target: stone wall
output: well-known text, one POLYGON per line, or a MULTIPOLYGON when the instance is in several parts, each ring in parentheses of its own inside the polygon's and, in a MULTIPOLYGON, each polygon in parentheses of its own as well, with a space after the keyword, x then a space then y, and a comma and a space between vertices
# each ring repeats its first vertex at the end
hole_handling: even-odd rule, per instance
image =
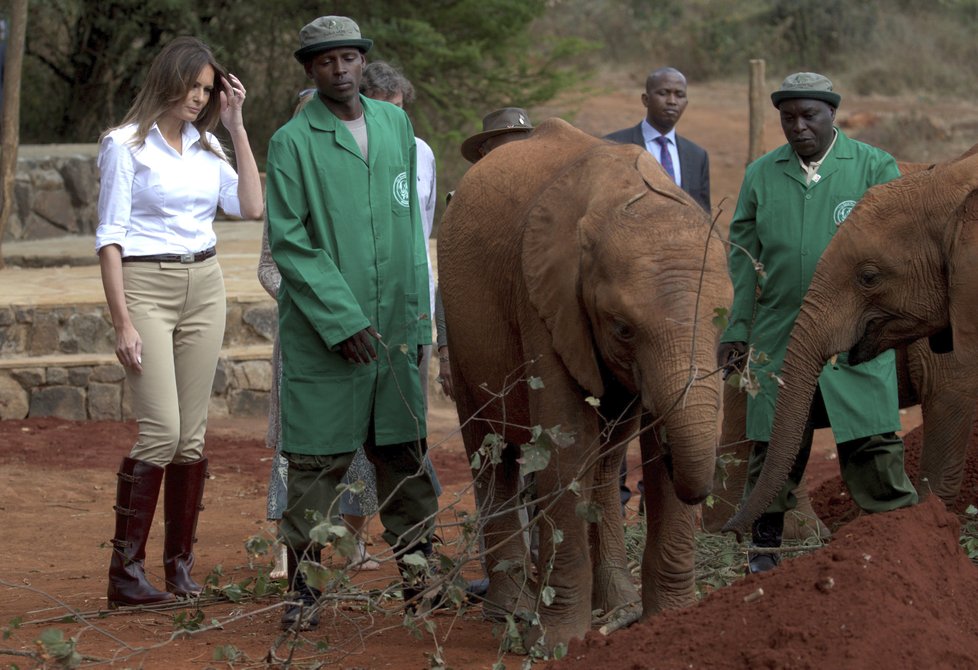
MULTIPOLYGON (((121 365, 106 358, 101 360, 71 361, 31 366, 23 359, 24 367, 0 368, 0 420, 50 416, 74 420, 128 420, 133 418, 129 388, 125 381, 125 372, 121 365)), ((267 416, 272 377, 269 346, 267 351, 252 351, 241 360, 225 351, 219 360, 211 397, 209 413, 212 417, 245 416, 267 416), (264 354, 264 358, 250 358, 264 354)))
MULTIPOLYGON (((40 416, 54 416, 70 419, 115 420, 132 418, 125 375, 114 354, 115 338, 105 301, 98 294, 96 304, 28 305, 0 305, 0 420, 40 416)), ((54 244, 45 240, 70 236, 93 238, 97 224, 98 172, 96 164, 98 145, 23 145, 19 148, 13 212, 3 240, 23 243, 15 255, 6 254, 7 264, 42 268, 51 265, 88 265, 98 262, 89 245, 81 257, 38 250, 30 241, 41 240, 44 247, 54 244)), ((271 384, 271 350, 276 327, 276 305, 265 294, 236 297, 229 292, 226 331, 210 403, 211 416, 266 416, 271 384)), ((257 248, 257 240, 250 240, 247 249, 257 248)), ((254 278, 252 265, 248 277, 254 278)))
MULTIPOLYGON (((132 418, 124 372, 114 356, 115 339, 106 305, 49 306, 0 306, 0 420, 42 416, 54 416, 70 419, 115 420, 132 418)), ((224 344, 215 377, 210 407, 212 416, 266 416, 272 377, 270 359, 276 324, 276 306, 270 299, 255 301, 231 298, 228 307, 224 344)))
POLYGON ((96 164, 98 144, 74 144, 70 145, 23 145, 19 148, 14 190, 14 207, 4 235, 4 240, 44 239, 68 235, 93 235, 97 224, 98 174, 96 164))
MULTIPOLYGON (((97 209, 99 178, 97 164, 98 144, 50 144, 46 145, 23 145, 19 146, 14 188, 14 206, 4 234, 4 241, 38 240, 69 235, 94 235, 98 224, 97 209)), ((225 218, 223 212, 218 210, 217 219, 225 218)))
MULTIPOLYGON (((108 308, 103 302, 99 304, 43 306, 0 306, 0 360, 21 357, 82 354, 114 354, 115 339, 108 308)), ((275 303, 270 299, 256 301, 229 297, 223 348, 272 344, 276 330, 277 310, 275 303)))

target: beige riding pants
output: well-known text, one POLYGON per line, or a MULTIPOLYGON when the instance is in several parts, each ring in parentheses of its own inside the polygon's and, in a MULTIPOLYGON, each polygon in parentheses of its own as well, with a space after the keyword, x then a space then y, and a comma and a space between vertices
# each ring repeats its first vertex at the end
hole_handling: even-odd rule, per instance
POLYGON ((222 272, 216 256, 198 263, 123 262, 123 284, 129 315, 142 341, 142 373, 137 373, 127 368, 127 380, 131 390, 131 406, 139 426, 139 437, 129 457, 159 465, 196 461, 202 457, 209 401, 225 329, 226 301, 222 272))

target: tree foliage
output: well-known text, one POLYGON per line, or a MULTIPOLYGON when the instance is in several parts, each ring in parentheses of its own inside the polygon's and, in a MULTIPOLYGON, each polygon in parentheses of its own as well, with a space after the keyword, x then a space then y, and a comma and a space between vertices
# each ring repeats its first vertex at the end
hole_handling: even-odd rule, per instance
POLYGON ((179 34, 200 34, 213 17, 206 6, 226 3, 183 0, 50 0, 31 3, 29 23, 32 27, 27 40, 25 69, 27 73, 24 94, 25 127, 23 141, 28 142, 93 142, 105 128, 119 121, 127 110, 153 57, 166 42, 179 34))
POLYGON ((418 90, 418 101, 411 113, 419 135, 429 138, 437 150, 456 147, 459 140, 473 131, 484 113, 501 105, 531 106, 547 100, 573 80, 574 56, 586 48, 584 40, 573 38, 530 39, 529 27, 544 12, 547 0, 418 0, 412 3, 378 0, 369 3, 247 0, 51 0, 31 3, 31 30, 26 49, 30 83, 25 90, 24 142, 92 142, 106 128, 118 123, 131 103, 154 56, 165 43, 177 35, 194 34, 212 46, 220 63, 243 80, 250 94, 247 115, 252 143, 261 161, 270 134, 290 116, 298 91, 308 84, 303 71, 293 56, 301 26, 318 16, 328 14, 350 15, 358 22, 364 35, 374 40, 369 60, 386 60, 402 70, 418 90))
POLYGON ((953 92, 971 96, 978 71, 978 0, 941 0, 923 5, 911 0, 872 0, 856 4, 845 0, 418 0, 411 3, 389 0, 360 3, 323 0, 44 0, 30 3, 21 125, 23 142, 93 142, 104 129, 119 122, 138 90, 151 59, 167 41, 180 34, 197 35, 213 47, 219 60, 248 86, 247 120, 253 146, 261 164, 269 135, 291 115, 296 93, 308 83, 293 55, 301 26, 321 14, 351 15, 375 44, 367 59, 388 61, 403 71, 417 88, 417 100, 410 112, 418 134, 430 142, 439 158, 439 182, 450 185, 466 165, 458 156, 459 141, 478 129, 483 114, 506 104, 530 109, 570 86, 590 79, 588 65, 610 72, 641 74, 663 63, 681 68, 692 81, 742 75, 749 58, 765 58, 774 81, 793 70, 821 70, 858 93, 953 92))

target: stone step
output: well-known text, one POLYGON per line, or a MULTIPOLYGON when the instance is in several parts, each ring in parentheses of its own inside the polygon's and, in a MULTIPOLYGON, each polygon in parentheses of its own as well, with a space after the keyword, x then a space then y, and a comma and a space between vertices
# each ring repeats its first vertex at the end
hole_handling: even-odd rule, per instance
MULTIPOLYGON (((127 420, 133 418, 124 370, 113 354, 80 353, 76 354, 58 354, 0 359, 0 420, 47 416, 78 420, 127 420)), ((219 358, 209 408, 209 416, 267 416, 272 379, 271 359, 272 343, 224 347, 219 358)))
MULTIPOLYGON (((63 304, 0 305, 0 360, 66 355, 81 355, 114 354, 115 337, 107 307, 103 299, 96 302, 63 304)), ((228 296, 224 347, 269 345, 273 340, 277 325, 277 307, 271 297, 251 296, 228 296)))

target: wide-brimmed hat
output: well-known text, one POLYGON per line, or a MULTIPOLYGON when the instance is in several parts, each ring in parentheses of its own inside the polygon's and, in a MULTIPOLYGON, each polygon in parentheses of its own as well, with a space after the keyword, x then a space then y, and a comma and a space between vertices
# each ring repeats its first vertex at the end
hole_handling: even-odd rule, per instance
POLYGON ((833 90, 832 83, 828 78, 818 73, 806 72, 797 72, 785 78, 780 88, 771 94, 772 102, 776 108, 784 101, 790 99, 813 99, 823 101, 838 109, 841 99, 841 95, 833 90))
POLYGON ((474 163, 482 157, 479 149, 487 139, 502 134, 515 132, 526 133, 532 131, 533 127, 525 110, 520 108, 507 107, 496 110, 486 115, 483 119, 483 130, 466 139, 461 146, 461 154, 467 161, 474 163))
POLYGON ((338 16, 324 16, 316 19, 302 28, 299 35, 300 48, 294 52, 294 56, 300 63, 304 63, 316 54, 329 49, 344 47, 354 47, 365 53, 371 48, 373 41, 362 37, 357 23, 348 17, 338 16))

